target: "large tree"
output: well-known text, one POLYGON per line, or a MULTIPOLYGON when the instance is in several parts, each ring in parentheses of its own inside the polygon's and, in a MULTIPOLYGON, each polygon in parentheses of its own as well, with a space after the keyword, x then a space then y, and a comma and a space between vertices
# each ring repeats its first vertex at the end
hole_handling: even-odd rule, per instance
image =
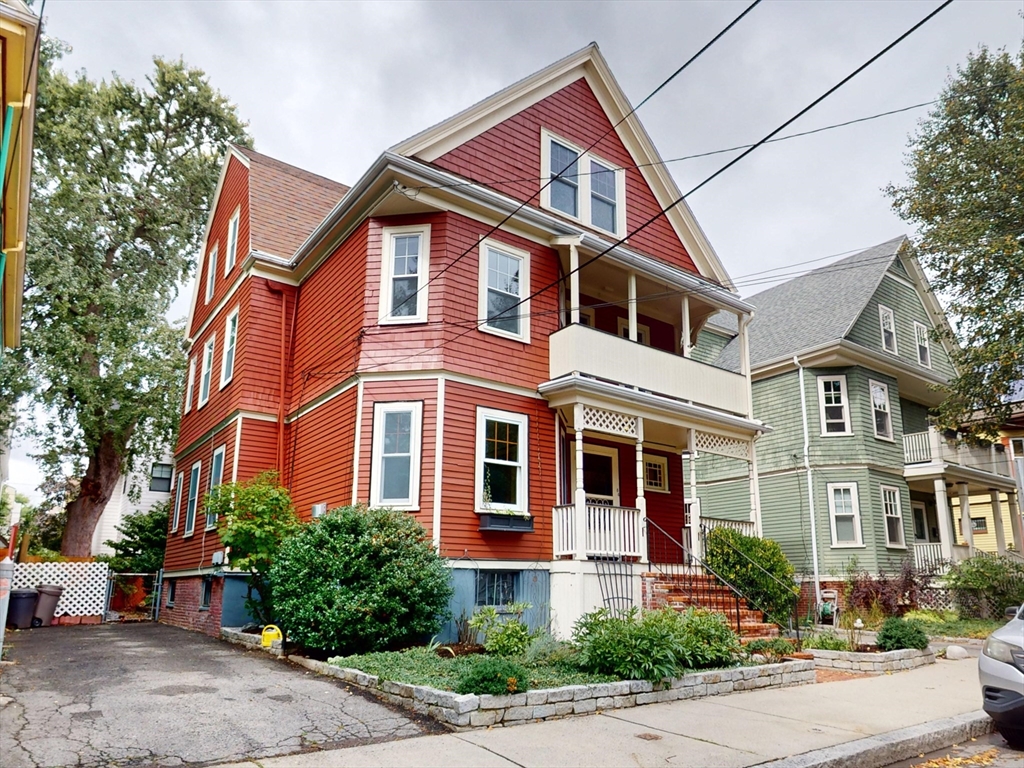
POLYGON ((31 396, 36 406, 35 434, 42 447, 39 458, 47 474, 49 489, 64 488, 68 519, 60 550, 67 556, 88 555, 95 525, 122 473, 151 461, 169 446, 176 433, 185 360, 182 327, 168 323, 166 314, 180 284, 192 271, 226 141, 249 143, 235 106, 211 86, 203 72, 178 61, 154 60, 155 69, 142 85, 115 76, 105 81, 91 81, 83 71, 71 77, 56 65, 64 48, 52 41, 43 45, 38 84, 33 185, 24 311, 23 360, 34 381, 31 396))
POLYGON ((935 106, 912 140, 907 161, 909 180, 904 186, 890 186, 887 190, 899 215, 917 228, 916 250, 946 305, 959 343, 955 356, 958 373, 950 383, 948 396, 940 409, 940 421, 949 428, 968 424, 987 432, 1010 416, 1013 383, 1024 378, 1024 47, 1016 60, 1006 52, 993 53, 982 47, 951 77, 935 106))

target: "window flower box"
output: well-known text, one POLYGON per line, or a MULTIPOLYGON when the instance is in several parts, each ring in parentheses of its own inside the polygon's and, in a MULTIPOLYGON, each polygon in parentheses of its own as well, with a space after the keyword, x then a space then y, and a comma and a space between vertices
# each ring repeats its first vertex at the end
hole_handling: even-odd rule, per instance
POLYGON ((532 516, 494 512, 481 512, 479 516, 479 531, 498 531, 524 533, 534 531, 534 521, 532 516))

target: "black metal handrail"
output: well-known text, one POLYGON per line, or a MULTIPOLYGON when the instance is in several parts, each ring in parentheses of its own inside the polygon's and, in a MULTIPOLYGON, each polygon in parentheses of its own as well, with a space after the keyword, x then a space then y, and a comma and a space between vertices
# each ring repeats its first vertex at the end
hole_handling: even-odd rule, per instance
MULTIPOLYGON (((691 604, 698 606, 716 607, 717 601, 728 602, 730 597, 737 635, 741 630, 741 614, 744 597, 738 589, 707 565, 665 530, 645 516, 644 521, 647 533, 648 553, 651 566, 669 577, 673 586, 680 589, 691 604), (718 582, 713 587, 705 578, 706 574, 712 576, 718 582), (716 591, 723 585, 728 591, 727 597, 716 591), (694 572, 694 564, 699 572, 694 572)), ((727 610, 720 610, 722 614, 727 614, 727 610)))
MULTIPOLYGON (((788 584, 777 576, 766 569, 759 563, 737 548, 725 538, 720 538, 720 543, 727 547, 730 551, 755 568, 762 574, 780 587, 791 596, 791 605, 785 618, 791 625, 792 630, 796 633, 796 639, 799 647, 800 639, 800 631, 798 611, 799 603, 799 593, 794 592, 794 584, 788 584)), ((774 611, 766 610, 763 605, 749 594, 743 594, 748 603, 760 611, 766 618, 774 623, 782 625, 774 611)), ((706 542, 706 538, 711 529, 701 524, 700 529, 700 536, 702 541, 706 542)))

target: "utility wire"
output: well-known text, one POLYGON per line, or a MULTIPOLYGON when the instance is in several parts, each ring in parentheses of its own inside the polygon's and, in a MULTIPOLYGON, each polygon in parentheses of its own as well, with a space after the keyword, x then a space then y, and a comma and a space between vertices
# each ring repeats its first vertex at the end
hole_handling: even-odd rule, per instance
MULTIPOLYGON (((694 62, 762 1, 763 0, 753 0, 753 2, 699 50, 678 68, 637 105, 581 152, 577 160, 595 147, 629 118, 640 108, 694 62)), ((484 239, 497 231, 543 192, 551 184, 564 177, 571 165, 557 171, 540 188, 481 236, 484 239)), ((430 285, 452 268, 466 256, 477 248, 476 243, 466 248, 451 262, 390 310, 390 316, 396 316, 396 312, 416 297, 430 285)))

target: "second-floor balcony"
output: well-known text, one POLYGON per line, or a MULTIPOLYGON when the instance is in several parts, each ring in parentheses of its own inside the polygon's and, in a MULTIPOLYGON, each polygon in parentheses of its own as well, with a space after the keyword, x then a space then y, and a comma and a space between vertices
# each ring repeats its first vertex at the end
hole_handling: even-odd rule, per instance
POLYGON ((748 407, 747 380, 742 375, 579 324, 572 324, 561 329, 550 336, 549 370, 552 380, 576 372, 589 376, 731 413, 745 415, 748 407))
POLYGON ((904 434, 903 441, 905 465, 948 464, 1006 477, 1011 476, 1010 465, 1006 454, 1001 446, 973 446, 945 438, 942 432, 933 427, 927 431, 904 434))

